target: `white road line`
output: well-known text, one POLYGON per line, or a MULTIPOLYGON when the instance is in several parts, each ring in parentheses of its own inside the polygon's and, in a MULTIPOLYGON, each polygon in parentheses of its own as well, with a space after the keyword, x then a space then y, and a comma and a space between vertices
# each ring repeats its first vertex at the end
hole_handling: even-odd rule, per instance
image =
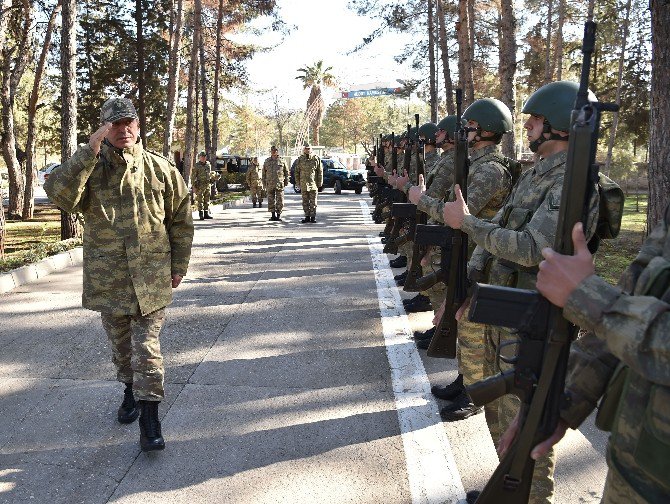
MULTIPOLYGON (((430 384, 417 348, 411 338, 412 332, 386 256, 377 237, 367 236, 374 270, 387 355, 391 371, 393 388, 406 461, 412 504, 465 502, 465 492, 447 436, 439 415, 439 409, 430 391, 430 384)), ((369 208, 366 202, 360 201, 365 223, 371 223, 369 208)))

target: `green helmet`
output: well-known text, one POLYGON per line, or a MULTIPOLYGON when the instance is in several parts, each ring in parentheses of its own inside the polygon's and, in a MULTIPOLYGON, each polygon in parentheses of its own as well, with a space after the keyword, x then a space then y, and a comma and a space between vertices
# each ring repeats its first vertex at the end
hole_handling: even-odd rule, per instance
MULTIPOLYGON (((575 103, 579 87, 578 83, 570 81, 556 81, 545 85, 536 90, 529 98, 522 109, 522 113, 543 116, 553 129, 565 132, 569 132, 571 117, 571 113, 575 103)), ((589 90, 588 95, 589 101, 597 101, 596 96, 589 90)))
POLYGON ((434 123, 426 123, 419 128, 418 133, 419 137, 425 138, 426 143, 434 145, 436 141, 436 135, 438 128, 434 123))
POLYGON ((443 130, 448 133, 448 138, 452 140, 456 139, 455 138, 456 120, 457 119, 456 115, 449 115, 442 119, 437 125, 437 130, 443 130))
POLYGON ((483 98, 475 101, 464 111, 462 117, 467 121, 473 120, 477 122, 482 130, 500 134, 508 133, 513 130, 513 122, 511 113, 508 107, 502 101, 492 98, 483 98))
POLYGON ((198 155, 200 157, 205 157, 207 156, 206 151, 202 150, 198 155))

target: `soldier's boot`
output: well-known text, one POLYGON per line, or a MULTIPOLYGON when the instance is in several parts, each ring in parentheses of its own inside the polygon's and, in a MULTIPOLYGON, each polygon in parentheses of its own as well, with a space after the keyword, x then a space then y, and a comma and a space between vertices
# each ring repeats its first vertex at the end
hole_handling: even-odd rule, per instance
POLYGON ((435 396, 441 399, 450 400, 454 400, 458 396, 465 391, 465 387, 463 383, 463 375, 459 374, 457 378, 450 384, 446 386, 435 386, 431 387, 431 393, 435 396))
POLYGON ((279 212, 277 212, 276 216, 276 220, 279 221, 283 220, 281 218, 281 213, 279 212))
POLYGON ((125 383, 124 398, 122 403, 117 412, 117 418, 120 423, 125 424, 129 424, 135 421, 139 415, 139 411, 133 395, 132 387, 132 383, 125 383))
POLYGON ((467 393, 464 391, 454 399, 451 403, 440 410, 440 415, 443 420, 449 422, 462 420, 479 413, 484 409, 473 404, 467 393))
POLYGON ((316 220, 315 215, 312 215, 310 221, 312 223, 316 223, 316 220))
POLYGON ((204 212, 204 219, 213 219, 213 217, 210 212, 209 210, 208 210, 204 212))
POLYGON ((396 258, 390 261, 389 265, 393 268, 399 268, 406 267, 407 265, 407 257, 401 255, 396 258))
POLYGON ((271 218, 268 220, 272 221, 276 221, 277 219, 276 214, 273 210, 271 218))
POLYGON ((262 206, 262 200, 258 202, 258 208, 261 208, 262 206))
POLYGON ((256 208, 256 204, 257 205, 255 201, 253 201, 253 208, 256 208))
POLYGON ((144 401, 139 401, 141 414, 139 419, 140 433, 140 440, 141 450, 145 452, 149 451, 162 450, 166 447, 161 430, 161 424, 158 415, 158 408, 159 402, 155 401, 144 401))
POLYGON ((425 331, 415 331, 413 335, 413 338, 418 341, 432 338, 435 332, 436 328, 435 326, 434 326, 429 329, 425 331))
POLYGON ((300 222, 304 224, 304 223, 308 223, 310 222, 310 218, 309 216, 305 216, 300 222))
POLYGON ((199 218, 200 220, 204 220, 204 215, 203 211, 199 211, 198 214, 199 214, 199 218))

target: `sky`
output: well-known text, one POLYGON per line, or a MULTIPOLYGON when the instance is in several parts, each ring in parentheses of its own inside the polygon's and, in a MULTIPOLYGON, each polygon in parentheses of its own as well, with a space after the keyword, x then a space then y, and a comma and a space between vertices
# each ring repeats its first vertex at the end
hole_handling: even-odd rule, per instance
MULTIPOLYGON (((372 32, 380 23, 376 20, 357 16, 355 12, 347 8, 348 0, 333 0, 322 2, 303 0, 278 0, 280 15, 287 24, 294 27, 288 36, 271 32, 261 37, 242 34, 235 36, 235 40, 247 42, 252 39, 256 44, 275 47, 270 51, 256 54, 247 64, 251 89, 264 90, 248 97, 249 103, 269 113, 273 94, 279 95, 283 104, 291 108, 304 109, 310 90, 303 90, 301 82, 295 79, 298 68, 323 60, 325 66, 330 66, 342 90, 367 88, 366 84, 381 82, 396 86, 395 79, 412 78, 412 73, 407 64, 400 66, 393 59, 411 39, 408 35, 387 34, 379 38, 362 50, 350 55, 345 54, 362 42, 363 37, 372 32)), ((340 89, 324 90, 324 98, 327 105, 340 96, 340 89)), ((267 24, 267 20, 256 20, 256 26, 267 24)))

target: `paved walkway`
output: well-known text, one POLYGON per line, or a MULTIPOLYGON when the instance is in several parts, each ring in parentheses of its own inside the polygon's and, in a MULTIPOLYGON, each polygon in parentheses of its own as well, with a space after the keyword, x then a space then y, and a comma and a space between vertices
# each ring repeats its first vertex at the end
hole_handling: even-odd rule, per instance
MULTIPOLYGON (((161 338, 166 368, 166 400, 160 405, 167 450, 146 455, 139 451, 137 424, 119 425, 115 419, 123 388, 114 379, 114 370, 98 314, 81 309, 81 269, 74 266, 0 296, 0 503, 154 503, 174 502, 277 503, 361 503, 458 502, 467 490, 483 486, 497 462, 482 414, 456 424, 442 424, 428 389, 430 383, 443 383, 456 376, 451 362, 427 358, 407 341, 411 330, 429 327, 429 313, 405 316, 391 271, 374 237, 380 228, 368 222, 367 195, 333 194, 330 189, 321 195, 317 224, 302 225, 299 195, 288 194, 284 223, 267 222, 268 211, 247 206, 215 212, 215 221, 196 221, 196 235, 189 275, 177 290, 161 338)), ((560 451, 557 503, 597 501, 604 481, 603 434, 590 429, 574 433, 560 451)))

